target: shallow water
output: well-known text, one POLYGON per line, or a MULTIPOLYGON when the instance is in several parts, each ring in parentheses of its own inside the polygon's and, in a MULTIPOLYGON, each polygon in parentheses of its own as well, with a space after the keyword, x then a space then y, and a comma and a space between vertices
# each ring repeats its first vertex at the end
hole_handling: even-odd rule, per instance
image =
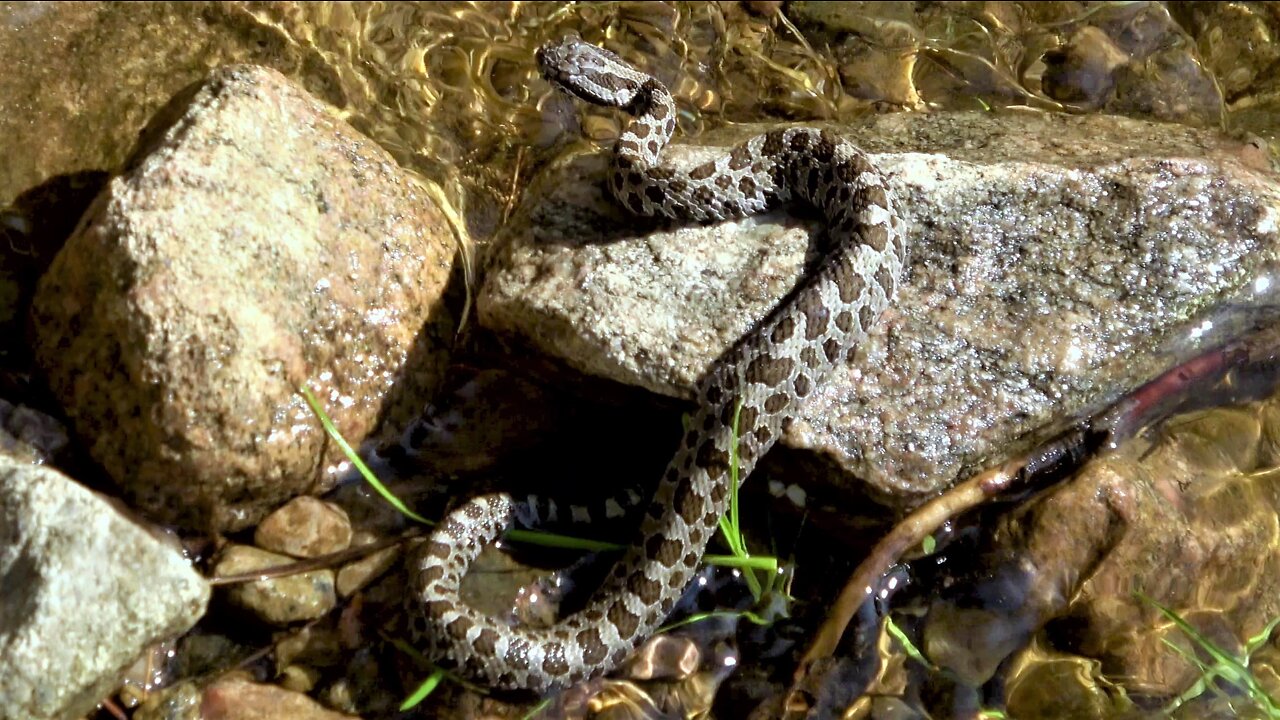
MULTIPOLYGON (((56 174, 111 167, 121 161, 146 119, 173 94, 215 65, 250 61, 280 70, 326 101, 400 160, 450 189, 459 183, 502 209, 553 145, 567 144, 577 132, 577 119, 545 111, 552 90, 537 78, 531 59, 537 45, 573 32, 604 44, 659 75, 679 99, 683 134, 734 121, 848 119, 867 112, 1028 106, 1041 109, 1090 109, 1085 90, 1095 85, 1088 62, 1058 58, 1083 27, 1102 28, 1127 47, 1171 53, 1151 81, 1179 103, 1133 102, 1109 109, 1275 137, 1277 90, 1264 69, 1274 53, 1269 34, 1276 10, 1265 4, 1233 3, 1221 10, 1179 5, 1172 15, 1159 4, 1136 3, 1082 9, 1074 3, 951 3, 921 8, 895 4, 790 3, 786 13, 769 12, 772 4, 538 3, 194 3, 144 5, 9 3, 0 4, 0 95, 6 102, 0 121, 0 204, 56 174), (1188 94, 1206 82, 1222 86, 1222 96, 1188 94)), ((612 129, 612 113, 588 111, 587 135, 604 140, 612 129)))
MULTIPOLYGON (((52 178, 120 165, 147 119, 179 89, 202 78, 210 67, 243 62, 268 65, 294 79, 439 189, 466 226, 476 253, 511 210, 527 180, 547 161, 583 138, 605 146, 619 128, 614 113, 571 107, 537 77, 533 49, 571 32, 605 45, 666 81, 678 100, 680 133, 691 136, 718 125, 768 120, 851 120, 868 113, 1014 108, 1056 112, 1108 112, 1208 127, 1257 138, 1260 147, 1276 150, 1280 85, 1271 69, 1280 55, 1280 8, 1265 3, 1131 3, 1088 6, 1077 3, 581 3, 505 3, 198 3, 110 4, 0 3, 0 202, 0 231, 9 241, 0 253, 0 330, 15 333, 32 278, 68 228, 40 213, 51 205, 31 200, 42 189, 65 201, 102 179, 90 173, 60 186, 52 178), (1119 92, 1104 80, 1122 52, 1146 58, 1124 74, 1119 92)), ((1012 656, 998 681, 974 670, 972 683, 937 678, 912 665, 885 635, 876 641, 887 661, 873 688, 886 694, 851 711, 892 712, 890 701, 939 714, 1005 706, 1018 717, 1061 715, 1111 717, 1162 706, 1194 677, 1194 668, 1160 644, 1174 625, 1132 598, 1132 579, 1099 577, 1088 587, 1094 602, 1133 621, 1132 637, 1062 620, 1012 656)), ((1196 587, 1179 609, 1228 645, 1260 630, 1280 609, 1257 603, 1278 559, 1273 479, 1279 467, 1273 402, 1258 401, 1169 422, 1167 434, 1121 450, 1106 470, 1120 477, 1151 472, 1142 463, 1165 462, 1159 482, 1196 490, 1186 502, 1199 552, 1225 552, 1210 536, 1256 547, 1257 568, 1223 564, 1219 575, 1185 578, 1196 587), (1250 599, 1254 613, 1243 617, 1231 594, 1250 599)), ((715 698, 724 717, 749 705, 752 675, 775 671, 768 656, 778 638, 763 636, 753 648, 766 658, 727 681, 721 674, 700 674, 668 687, 623 683, 602 693, 615 717, 652 715, 656 695, 684 709, 708 707, 723 681, 730 697, 715 698)), ((938 600, 923 624, 933 654, 950 658, 951 670, 984 664, 981 659, 947 653, 946 632, 928 633, 929 623, 981 626, 996 636, 1019 618, 976 621, 971 597, 938 600)), ((1258 678, 1275 694, 1274 645, 1265 642, 1256 653, 1258 678)), ((1178 713, 1223 713, 1221 698, 1210 692, 1178 713)), ((1005 533, 1035 532, 1026 509, 1001 526, 1005 533)), ((6 372, 25 373, 20 352, 4 348, 6 372)), ((900 615, 924 613, 929 598, 905 598, 900 615)), ((732 634, 710 632, 709 646, 732 634)), ((837 561, 831 584, 847 572, 837 561)), ((973 580, 972 595, 990 592, 973 580)))

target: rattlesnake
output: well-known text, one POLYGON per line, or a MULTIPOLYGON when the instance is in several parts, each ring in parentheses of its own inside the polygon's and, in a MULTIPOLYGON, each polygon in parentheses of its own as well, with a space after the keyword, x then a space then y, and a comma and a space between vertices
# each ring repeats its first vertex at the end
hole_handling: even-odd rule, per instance
POLYGON ((477 497, 456 508, 437 528, 414 561, 413 585, 418 598, 412 631, 444 663, 499 688, 542 692, 597 675, 615 666, 665 619, 690 581, 727 505, 733 414, 739 412, 739 476, 745 478, 802 403, 835 365, 844 364, 893 296, 907 255, 904 226, 883 175, 861 150, 827 131, 805 128, 774 130, 741 144, 726 155, 686 172, 659 164, 660 154, 676 127, 673 97, 659 81, 631 67, 612 53, 572 37, 539 49, 537 58, 545 77, 571 94, 595 104, 622 108, 634 117, 615 145, 609 186, 616 199, 633 213, 696 221, 715 221, 757 213, 794 199, 812 204, 824 214, 833 248, 818 270, 766 319, 716 362, 697 386, 697 408, 630 545, 582 610, 547 628, 512 627, 477 612, 459 598, 461 577, 483 546, 494 541, 512 522, 532 523, 535 510, 505 494, 477 497))

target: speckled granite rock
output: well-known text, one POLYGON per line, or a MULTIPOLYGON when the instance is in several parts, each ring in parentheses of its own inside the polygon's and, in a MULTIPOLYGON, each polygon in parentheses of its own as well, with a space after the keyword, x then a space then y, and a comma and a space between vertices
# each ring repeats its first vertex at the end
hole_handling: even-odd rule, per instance
POLYGON ((202 616, 211 592, 206 582, 175 549, 117 512, 108 502, 58 472, 0 454, 0 632, 0 720, 82 717, 114 688, 125 671, 149 645, 188 630, 202 616))
MULTIPOLYGON (((1259 148, 1202 131, 1108 116, 1073 117, 1032 113, 927 115, 894 114, 838 130, 873 153, 891 177, 910 231, 912 258, 904 288, 855 361, 840 370, 808 403, 782 441, 839 472, 804 473, 849 488, 863 480, 882 499, 909 504, 945 487, 966 470, 1030 443, 1034 431, 1105 400, 1170 366, 1172 359, 1232 332, 1219 310, 1264 305, 1275 297, 1280 192, 1259 148)), ((537 180, 491 252, 477 306, 481 323, 592 374, 684 398, 707 365, 778 302, 799 278, 811 239, 820 237, 821 223, 782 212, 704 227, 632 219, 605 196, 602 185, 608 156, 603 151, 565 157, 537 180)), ((668 156, 681 164, 698 163, 719 150, 677 145, 668 156)), ((742 128, 700 140, 722 148, 760 128, 742 128)))
POLYGON ((454 324, 442 300, 457 246, 447 224, 428 196, 386 153, 276 72, 246 65, 218 69, 205 83, 182 92, 155 118, 123 172, 108 184, 39 284, 32 312, 36 356, 81 438, 133 503, 165 521, 206 529, 242 529, 292 495, 326 489, 332 481, 325 469, 336 453, 296 390, 304 382, 315 390, 346 437, 358 443, 382 417, 404 424, 438 380, 454 324), (400 404, 383 407, 392 388, 400 404))

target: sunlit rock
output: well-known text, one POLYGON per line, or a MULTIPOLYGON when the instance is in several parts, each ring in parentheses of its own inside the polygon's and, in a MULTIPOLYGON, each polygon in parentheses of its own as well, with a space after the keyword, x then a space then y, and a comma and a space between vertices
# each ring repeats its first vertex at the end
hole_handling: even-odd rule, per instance
POLYGON ((179 551, 118 512, 109 502, 58 472, 0 455, 0 648, 0 718, 19 720, 77 717, 89 711, 116 686, 128 668, 148 646, 186 631, 202 616, 209 598, 210 588, 179 551))
MULTIPOLYGON (((1157 374, 1197 348, 1221 341, 1275 294, 1280 194, 1272 177, 1248 164, 1245 144, 1212 133, 1109 116, 1076 117, 1013 112, 1002 114, 892 114, 838 130, 868 150, 888 173, 910 233, 911 264, 898 296, 853 362, 841 366, 809 400, 781 442, 817 464, 820 471, 801 473, 810 484, 827 480, 843 490, 868 487, 881 499, 910 504, 949 485, 958 475, 1034 443, 1035 431, 1105 402, 1157 374)), ((489 258, 477 308, 482 323, 588 373, 685 399, 709 364, 780 301, 800 277, 822 223, 784 212, 703 226, 635 219, 622 210, 603 190, 609 155, 603 149, 565 157, 537 179, 489 258)), ((747 127, 705 138, 708 147, 679 145, 668 150, 670 160, 688 167, 761 130, 747 127)))
POLYGON ((110 181, 40 282, 32 312, 35 355, 84 444, 136 505, 165 521, 209 529, 241 529, 295 494, 326 490, 334 480, 325 470, 339 455, 296 390, 311 387, 343 433, 356 443, 383 417, 404 424, 438 381, 455 324, 443 300, 456 249, 452 231, 426 192, 388 154, 273 70, 233 65, 183 92, 155 117, 121 174, 110 181))

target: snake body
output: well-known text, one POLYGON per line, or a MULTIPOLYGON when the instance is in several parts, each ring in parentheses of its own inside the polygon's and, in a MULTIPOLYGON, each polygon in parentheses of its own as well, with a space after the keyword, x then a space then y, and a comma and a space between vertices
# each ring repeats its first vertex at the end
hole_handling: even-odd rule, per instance
POLYGON ((474 498, 453 510, 431 535, 415 562, 413 581, 417 602, 412 632, 441 662, 497 688, 543 692, 601 674, 617 665, 666 618, 690 581, 728 503, 734 413, 738 413, 738 467, 743 479, 780 435, 785 425, 833 367, 850 360, 857 344, 894 296, 907 253, 903 224, 883 175, 860 149, 827 131, 804 128, 777 129, 742 143, 726 155, 684 172, 660 163, 660 155, 675 129, 675 104, 663 84, 602 49, 572 37, 538 50, 538 61, 546 78, 571 94, 594 104, 621 108, 633 116, 615 145, 609 186, 615 199, 635 214, 699 221, 723 220, 757 213, 790 201, 806 202, 824 213, 833 248, 818 269, 774 312, 715 362, 697 386, 697 409, 639 524, 637 535, 583 609, 548 628, 514 627, 478 612, 460 600, 459 588, 463 574, 478 553, 514 523, 535 523, 536 508, 505 493, 474 498))

